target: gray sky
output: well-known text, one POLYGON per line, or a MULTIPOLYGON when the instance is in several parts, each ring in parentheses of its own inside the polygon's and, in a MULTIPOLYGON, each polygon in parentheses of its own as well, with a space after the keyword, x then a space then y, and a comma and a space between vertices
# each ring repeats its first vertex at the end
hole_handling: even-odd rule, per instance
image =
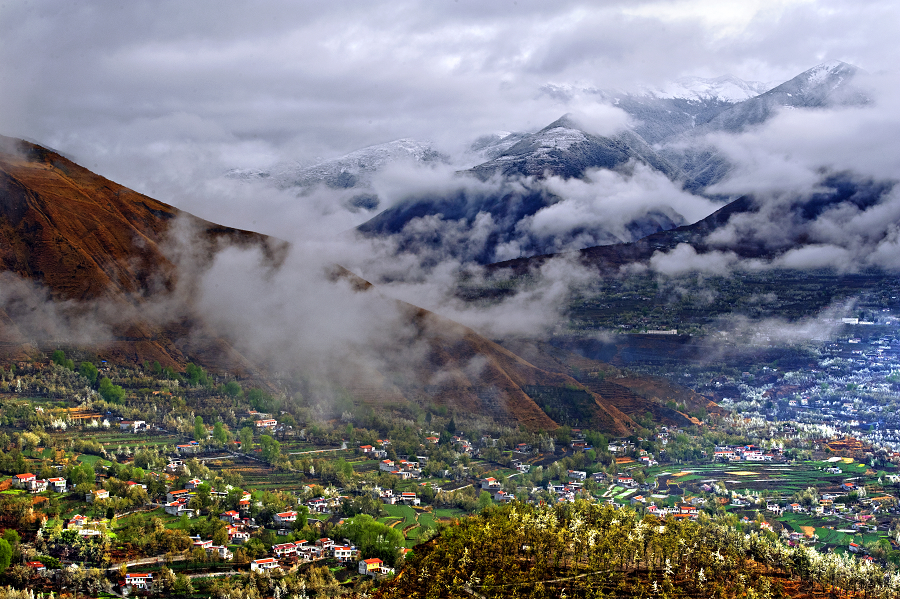
POLYGON ((661 84, 681 76, 731 74, 747 80, 783 81, 824 60, 839 59, 874 72, 893 68, 900 58, 896 37, 900 5, 890 1, 734 0, 555 2, 520 0, 436 2, 227 2, 24 2, 9 0, 0 5, 0 133, 31 138, 66 152, 102 175, 209 218, 233 222, 247 214, 221 198, 231 192, 206 185, 226 168, 266 166, 277 160, 328 158, 368 145, 403 137, 429 139, 449 147, 488 131, 535 129, 557 118, 567 108, 539 90, 546 84, 576 84, 606 88, 661 84))

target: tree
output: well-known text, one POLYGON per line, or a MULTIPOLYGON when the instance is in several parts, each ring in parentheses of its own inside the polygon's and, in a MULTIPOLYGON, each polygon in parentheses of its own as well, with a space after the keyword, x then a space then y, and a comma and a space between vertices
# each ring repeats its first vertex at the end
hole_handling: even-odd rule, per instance
POLYGON ((4 571, 8 568, 12 558, 13 552, 11 545, 6 539, 0 539, 0 572, 4 571))
POLYGON ((196 416, 194 423, 194 436, 195 440, 200 441, 207 439, 207 431, 201 416, 196 416))
POLYGON ((243 452, 248 453, 253 449, 253 439, 254 433, 252 428, 248 427, 241 428, 240 434, 241 448, 243 452))
POLYGON ((228 439, 227 433, 221 421, 216 421, 213 432, 213 437, 218 443, 222 444, 226 443, 228 439))
POLYGON ((261 450, 263 459, 269 462, 274 462, 280 455, 280 443, 272 437, 268 435, 262 435, 260 439, 261 450))
POLYGON ((98 377, 98 370, 94 364, 87 361, 82 361, 79 367, 79 373, 83 376, 90 381, 91 385, 95 385, 98 377))
POLYGON ((185 374, 188 378, 188 382, 192 385, 196 385, 200 384, 205 386, 209 384, 207 373, 200 367, 192 363, 188 363, 185 368, 185 374))
POLYGON ((381 559, 391 566, 395 564, 398 557, 400 548, 404 546, 404 538, 400 531, 389 527, 376 521, 370 516, 366 514, 361 514, 349 520, 343 525, 337 529, 336 536, 349 538, 360 550, 364 557, 376 557, 381 559))
POLYGON ((187 597, 192 595, 194 591, 191 580, 187 575, 183 573, 176 574, 173 590, 176 595, 184 597, 187 597))
POLYGON ((114 385, 108 377, 104 377, 101 381, 98 390, 102 398, 111 403, 121 404, 123 402, 125 395, 124 389, 120 386, 114 385))
POLYGON ((223 386, 223 393, 227 396, 231 398, 235 398, 240 397, 243 393, 239 383, 235 381, 230 381, 223 386))

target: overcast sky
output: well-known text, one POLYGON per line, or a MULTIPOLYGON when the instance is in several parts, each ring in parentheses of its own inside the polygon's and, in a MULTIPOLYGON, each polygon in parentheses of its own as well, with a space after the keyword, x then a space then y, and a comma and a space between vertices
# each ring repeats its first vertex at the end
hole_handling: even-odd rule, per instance
POLYGON ((547 84, 575 84, 604 88, 661 85, 678 77, 732 75, 749 80, 781 82, 825 60, 844 60, 874 73, 893 69, 900 59, 896 37, 900 3, 890 2, 780 0, 599 1, 493 0, 462 1, 258 2, 27 2, 8 0, 0 6, 0 133, 29 138, 67 153, 100 174, 198 214, 235 224, 247 215, 217 206, 216 197, 230 192, 196 183, 217 178, 227 168, 263 167, 280 160, 330 158, 367 145, 405 137, 430 140, 449 147, 490 131, 538 129, 556 118, 568 108, 539 90, 547 84))

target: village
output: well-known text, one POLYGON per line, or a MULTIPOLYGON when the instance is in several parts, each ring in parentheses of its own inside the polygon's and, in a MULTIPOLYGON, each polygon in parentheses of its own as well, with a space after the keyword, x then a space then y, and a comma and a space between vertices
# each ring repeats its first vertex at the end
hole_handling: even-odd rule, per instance
MULTIPOLYGON (((661 426, 623 438, 608 438, 599 432, 561 427, 551 434, 512 429, 480 430, 445 413, 428 413, 418 423, 367 428, 350 423, 302 422, 302 415, 272 408, 271 399, 250 393, 257 408, 233 397, 225 419, 184 418, 121 406, 99 399, 74 407, 24 391, 4 395, 5 430, 0 435, 0 468, 11 475, 0 487, 0 509, 13 553, 5 574, 8 580, 51 590, 74 584, 126 594, 192 589, 203 593, 235 577, 264 575, 286 580, 328 570, 332 585, 365 589, 391 578, 418 546, 437 536, 441 526, 497 505, 519 502, 542 507, 581 502, 607 504, 640 516, 694 520, 714 516, 732 516, 734 526, 822 552, 851 553, 883 565, 898 561, 899 453, 811 423, 781 422, 744 414, 710 416, 701 425, 684 428, 661 426)), ((160 394, 179 411, 180 399, 160 394)), ((221 402, 223 396, 213 394, 201 402, 221 402)))

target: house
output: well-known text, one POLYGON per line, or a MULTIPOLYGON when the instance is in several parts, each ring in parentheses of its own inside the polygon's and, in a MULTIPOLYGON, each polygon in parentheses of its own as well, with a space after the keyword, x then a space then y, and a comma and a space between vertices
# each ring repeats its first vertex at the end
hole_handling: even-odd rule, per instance
POLYGON ((501 490, 502 491, 497 491, 494 495, 494 500, 500 503, 506 503, 514 501, 515 499, 514 495, 501 490))
POLYGON ((173 502, 177 500, 186 499, 190 496, 190 491, 186 489, 179 490, 168 491, 166 495, 166 502, 173 502))
POLYGON ((679 513, 687 516, 693 519, 698 517, 699 512, 697 507, 692 505, 681 504, 679 507, 679 513))
POLYGON ((176 445, 176 450, 181 454, 195 454, 201 452, 201 447, 198 441, 192 441, 188 443, 176 445))
POLYGON ((263 428, 274 429, 278 423, 276 419, 260 419, 262 420, 257 420, 255 424, 257 428, 263 428))
POLYGON ((631 488, 636 486, 636 481, 632 477, 624 476, 618 476, 617 479, 617 483, 620 485, 631 488))
POLYGON ((335 559, 341 562, 349 561, 358 558, 358 552, 355 546, 339 546, 335 545, 333 548, 333 554, 335 559))
POLYGON ((359 447, 360 451, 364 454, 371 454, 375 449, 373 446, 369 445, 364 445, 359 447))
POLYGON ((316 546, 321 548, 323 551, 327 551, 331 550, 334 546, 334 540, 327 538, 320 538, 315 543, 316 546))
POLYGON ((228 529, 229 542, 235 544, 242 544, 248 541, 250 537, 250 533, 246 531, 241 530, 234 528, 228 529))
POLYGON ((32 473, 16 474, 12 479, 13 484, 15 487, 24 489, 27 488, 30 482, 36 480, 36 476, 32 473))
POLYGON ((587 473, 583 471, 568 470, 567 472, 569 480, 573 480, 584 481, 587 477, 587 473))
POLYGON ((397 500, 400 502, 408 505, 412 505, 416 506, 420 504, 420 500, 417 498, 416 493, 412 492, 402 492, 397 500))
POLYGON ((75 515, 69 520, 68 528, 72 529, 76 529, 81 528, 87 523, 87 518, 82 515, 75 515))
POLYGON ((46 491, 48 487, 48 481, 43 479, 34 479, 28 483, 28 488, 31 493, 38 493, 46 491))
POLYGON ((292 543, 285 543, 283 544, 274 545, 272 548, 273 553, 278 557, 283 557, 291 555, 296 555, 297 549, 296 544, 292 543))
POLYGON ((361 574, 373 576, 380 574, 383 564, 382 560, 377 557, 359 561, 359 573, 361 574))
POLYGON ((109 492, 104 489, 100 489, 90 493, 86 494, 85 499, 88 503, 93 503, 98 500, 109 499, 109 492))
POLYGON ((240 520, 240 514, 234 510, 230 510, 220 514, 219 519, 228 523, 233 524, 240 520))
POLYGON ((135 421, 121 421, 119 424, 120 430, 128 430, 132 432, 136 432, 146 430, 147 428, 146 422, 141 420, 137 420, 135 421))
POLYGON ((203 482, 199 479, 195 478, 190 480, 185 483, 185 489, 189 490, 193 490, 199 487, 203 482))
POLYGON ((487 478, 483 479, 481 486, 482 489, 494 492, 501 489, 501 483, 492 477, 487 478))
POLYGON ((270 570, 274 569, 279 568, 278 561, 274 558, 265 558, 261 559, 258 559, 251 562, 251 571, 264 570, 270 570))
POLYGON ((425 438, 426 441, 432 444, 437 444, 439 441, 439 437, 431 436, 425 438))
POLYGON ((46 571, 46 568, 42 562, 38 561, 31 561, 26 563, 26 566, 30 568, 39 573, 46 571))
POLYGON ((152 574, 146 573, 127 573, 122 585, 123 589, 130 591, 134 589, 139 590, 149 590, 152 584, 152 574))
POLYGON ((212 540, 195 539, 193 543, 193 548, 200 548, 206 550, 213 546, 212 540))
POLYGON ((193 518, 195 514, 195 510, 188 507, 186 498, 167 503, 164 506, 164 511, 168 514, 179 517, 185 515, 189 518, 193 518))
POLYGON ((383 459, 379 465, 379 470, 386 472, 392 472, 396 470, 395 465, 393 461, 388 459, 383 459))
POLYGON ((218 546, 212 545, 205 548, 207 553, 213 555, 217 555, 221 559, 227 561, 233 559, 233 553, 225 546, 218 546))
POLYGON ((67 480, 64 478, 51 478, 47 481, 52 490, 58 493, 62 493, 66 491, 67 485, 67 480))
POLYGON ((279 513, 274 515, 273 519, 276 524, 290 523, 296 521, 298 515, 296 511, 287 511, 289 512, 279 513))
POLYGON ((853 542, 852 541, 849 545, 849 551, 854 553, 858 553, 861 551, 861 547, 857 544, 853 542))

